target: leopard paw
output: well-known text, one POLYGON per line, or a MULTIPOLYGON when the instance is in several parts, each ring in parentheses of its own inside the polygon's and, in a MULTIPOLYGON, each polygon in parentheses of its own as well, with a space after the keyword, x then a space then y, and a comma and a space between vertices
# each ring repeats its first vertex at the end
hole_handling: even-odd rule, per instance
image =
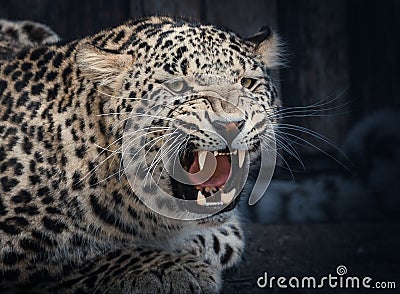
POLYGON ((175 262, 165 262, 157 267, 142 273, 136 278, 136 282, 134 286, 135 292, 140 293, 211 293, 219 293, 221 281, 220 275, 220 271, 203 262, 192 259, 187 260, 183 262, 179 259, 175 262))

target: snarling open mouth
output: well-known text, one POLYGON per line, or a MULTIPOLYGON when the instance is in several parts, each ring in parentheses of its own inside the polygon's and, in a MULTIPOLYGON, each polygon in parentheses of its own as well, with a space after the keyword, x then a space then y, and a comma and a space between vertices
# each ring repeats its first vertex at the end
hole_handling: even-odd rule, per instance
POLYGON ((192 205, 190 209, 196 212, 204 212, 205 207, 212 209, 218 210, 218 213, 230 211, 235 208, 239 200, 238 195, 246 179, 245 164, 246 154, 246 150, 230 150, 226 148, 222 150, 207 151, 203 150, 195 150, 195 146, 190 146, 180 154, 180 162, 187 174, 186 185, 173 179, 173 189, 175 197, 186 200, 195 200, 196 205, 192 205))

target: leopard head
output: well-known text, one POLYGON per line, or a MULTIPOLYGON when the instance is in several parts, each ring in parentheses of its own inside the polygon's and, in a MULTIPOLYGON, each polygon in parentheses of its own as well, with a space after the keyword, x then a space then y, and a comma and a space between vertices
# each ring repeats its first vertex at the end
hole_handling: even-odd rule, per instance
POLYGON ((279 65, 280 59, 278 36, 268 27, 263 27, 259 33, 245 39, 231 32, 209 25, 202 25, 184 20, 164 17, 152 17, 123 25, 114 29, 111 36, 103 32, 91 39, 82 41, 76 55, 76 60, 82 74, 95 85, 108 101, 104 111, 118 114, 119 122, 114 130, 120 148, 122 168, 134 192, 150 208, 161 210, 164 215, 176 218, 200 218, 216 214, 224 214, 234 209, 240 197, 247 174, 259 159, 262 148, 266 148, 274 133, 279 103, 278 95, 269 74, 271 69, 279 65))

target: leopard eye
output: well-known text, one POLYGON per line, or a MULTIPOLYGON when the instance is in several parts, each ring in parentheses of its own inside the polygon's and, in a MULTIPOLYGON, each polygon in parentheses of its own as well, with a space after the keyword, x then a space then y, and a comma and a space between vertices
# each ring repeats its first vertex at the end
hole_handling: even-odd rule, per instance
POLYGON ((241 81, 241 85, 246 88, 249 89, 250 89, 254 86, 257 81, 256 79, 250 78, 242 78, 241 81))
POLYGON ((174 92, 178 93, 183 91, 186 87, 186 85, 185 81, 181 80, 173 80, 175 81, 168 82, 165 84, 167 88, 174 92))

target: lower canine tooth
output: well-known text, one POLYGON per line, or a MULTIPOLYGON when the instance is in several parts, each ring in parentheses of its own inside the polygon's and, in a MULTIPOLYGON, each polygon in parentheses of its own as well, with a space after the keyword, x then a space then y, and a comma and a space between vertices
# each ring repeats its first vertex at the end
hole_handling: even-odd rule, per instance
POLYGON ((197 200, 197 204, 203 206, 206 204, 206 199, 204 195, 203 195, 201 191, 198 192, 197 200))
POLYGON ((238 154, 239 168, 242 168, 244 162, 245 156, 246 151, 244 150, 238 150, 238 154))
POLYGON ((230 203, 233 199, 235 195, 236 191, 236 189, 235 188, 230 191, 231 192, 225 193, 221 193, 221 199, 224 204, 226 204, 230 203))

